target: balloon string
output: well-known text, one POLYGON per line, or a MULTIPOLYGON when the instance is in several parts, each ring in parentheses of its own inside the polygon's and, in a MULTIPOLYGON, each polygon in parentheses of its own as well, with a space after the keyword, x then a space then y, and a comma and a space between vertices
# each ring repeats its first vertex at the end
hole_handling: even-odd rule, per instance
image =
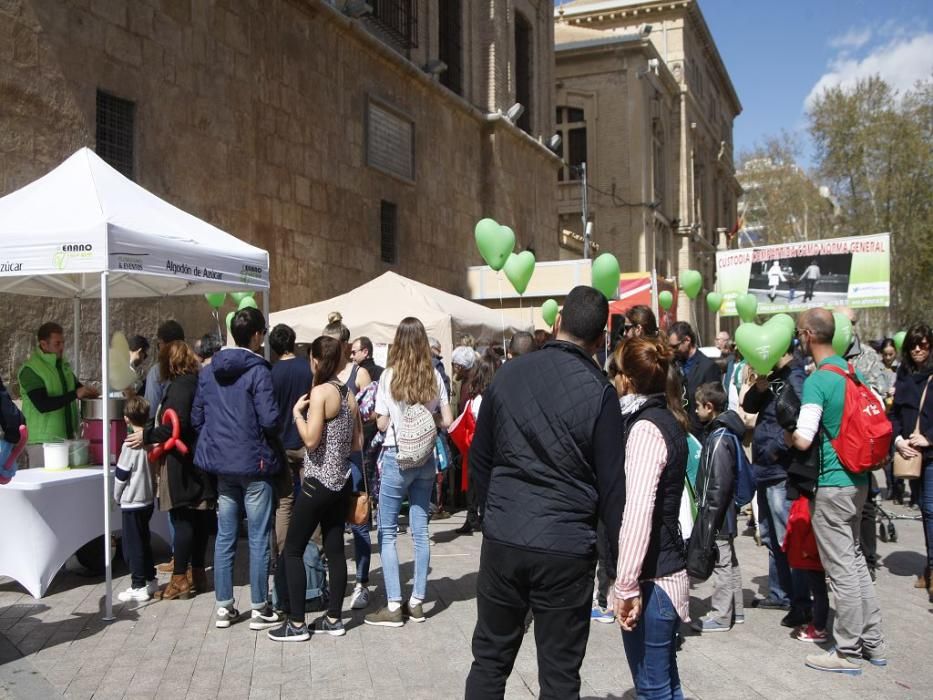
POLYGON ((506 329, 504 317, 504 308, 501 287, 501 272, 497 270, 497 287, 500 304, 500 321, 502 325, 502 340, 503 354, 505 354, 506 348, 506 344, 505 337, 506 329))

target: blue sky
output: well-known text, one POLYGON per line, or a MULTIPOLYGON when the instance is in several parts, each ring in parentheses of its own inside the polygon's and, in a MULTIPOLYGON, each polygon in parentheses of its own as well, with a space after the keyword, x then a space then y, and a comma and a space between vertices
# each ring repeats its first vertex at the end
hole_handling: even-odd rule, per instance
POLYGON ((933 73, 933 0, 700 0, 700 6, 713 35, 743 106, 743 111, 734 124, 736 154, 783 130, 802 133, 806 125, 805 104, 824 86, 849 83, 858 77, 878 72, 897 87, 904 88, 933 73))

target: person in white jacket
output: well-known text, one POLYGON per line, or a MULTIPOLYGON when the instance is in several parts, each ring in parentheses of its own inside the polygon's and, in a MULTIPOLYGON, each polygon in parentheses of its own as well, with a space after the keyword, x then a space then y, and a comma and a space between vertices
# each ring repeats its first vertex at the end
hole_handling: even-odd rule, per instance
POLYGON ((777 289, 780 283, 786 281, 786 277, 781 267, 779 260, 775 260, 772 264, 768 271, 769 297, 772 302, 774 302, 777 295, 777 289))

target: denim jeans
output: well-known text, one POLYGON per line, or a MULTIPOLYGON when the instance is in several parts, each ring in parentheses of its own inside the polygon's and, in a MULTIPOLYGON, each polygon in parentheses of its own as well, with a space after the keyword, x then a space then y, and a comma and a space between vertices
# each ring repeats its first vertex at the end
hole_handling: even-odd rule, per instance
POLYGON ((929 461, 922 467, 921 478, 913 482, 920 485, 921 491, 920 503, 926 548, 927 566, 933 568, 933 461, 929 461))
POLYGON ((786 533, 787 524, 791 503, 786 498, 786 480, 775 483, 758 485, 757 495, 759 511, 759 529, 761 540, 769 549, 769 599, 796 607, 809 608, 810 602, 808 581, 805 571, 791 570, 782 547, 786 533))
MULTIPOLYGON (((371 558, 371 547, 370 522, 350 526, 353 537, 354 547, 354 557, 356 565, 356 576, 355 583, 362 584, 368 583, 371 558)), ((359 453, 355 453, 351 458, 351 468, 352 490, 357 493, 368 490, 367 486, 371 488, 372 480, 368 473, 367 478, 364 482, 362 469, 357 462, 357 456, 361 462, 363 456, 359 453)))
POLYGON ((234 605, 233 576, 240 521, 244 513, 247 517, 250 563, 251 605, 253 609, 262 609, 268 601, 268 576, 270 564, 270 534, 273 522, 274 506, 274 487, 270 480, 220 475, 218 479, 218 530, 215 543, 214 572, 216 601, 219 607, 234 605))
POLYGON ((667 594, 652 582, 643 582, 641 586, 642 614, 634 630, 630 632, 622 630, 623 645, 634 683, 637 700, 683 700, 676 658, 676 634, 681 622, 674 606, 667 594))
POLYGON ((428 536, 428 513, 435 472, 435 461, 432 455, 424 465, 412 469, 400 470, 396 462, 396 448, 386 448, 384 452, 379 503, 379 533, 380 553, 388 602, 400 602, 402 598, 398 556, 396 547, 398 515, 403 501, 407 493, 409 500, 409 515, 415 556, 414 571, 413 597, 425 599, 430 555, 428 536))

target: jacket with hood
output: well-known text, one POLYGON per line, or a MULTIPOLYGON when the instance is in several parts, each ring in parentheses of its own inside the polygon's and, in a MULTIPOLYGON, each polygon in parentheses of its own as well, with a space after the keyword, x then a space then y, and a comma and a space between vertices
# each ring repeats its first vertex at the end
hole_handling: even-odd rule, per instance
POLYGON ((719 538, 738 535, 734 501, 737 476, 738 457, 735 446, 740 445, 745 429, 742 419, 735 411, 727 410, 721 414, 709 424, 700 459, 700 465, 695 486, 698 510, 697 519, 707 519, 710 531, 719 538), (736 439, 724 434, 723 429, 732 433, 736 439))
POLYGON ((758 391, 755 385, 751 385, 744 397, 742 408, 749 413, 758 413, 753 435, 752 458, 756 476, 759 484, 774 484, 786 479, 792 457, 791 448, 785 443, 784 430, 779 423, 776 413, 777 398, 786 391, 793 391, 798 398, 802 397, 803 387, 806 374, 800 362, 796 358, 783 367, 774 369, 769 376, 769 389, 763 392, 758 391))
POLYGON ((197 393, 192 410, 192 425, 200 432, 194 462, 205 471, 222 476, 264 478, 276 474, 282 466, 278 438, 279 417, 271 375, 271 366, 263 357, 245 348, 227 348, 214 355, 211 363, 202 369, 199 376, 197 393))

